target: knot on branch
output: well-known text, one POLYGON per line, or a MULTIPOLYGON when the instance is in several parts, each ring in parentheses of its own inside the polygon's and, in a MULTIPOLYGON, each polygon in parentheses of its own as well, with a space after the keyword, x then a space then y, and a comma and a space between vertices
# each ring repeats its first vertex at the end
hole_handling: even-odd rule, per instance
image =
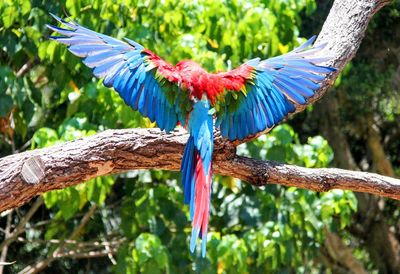
POLYGON ((270 175, 269 175, 268 171, 261 172, 261 171, 258 173, 256 173, 253 184, 254 185, 260 187, 269 184, 270 175))
POLYGON ((327 179, 322 179, 320 185, 320 190, 318 191, 322 192, 326 192, 332 189, 332 187, 331 183, 329 183, 327 179))
POLYGON ((44 178, 45 174, 45 166, 40 156, 34 156, 30 158, 24 162, 24 163, 22 167, 21 174, 24 181, 29 184, 36 184, 38 183, 44 178))

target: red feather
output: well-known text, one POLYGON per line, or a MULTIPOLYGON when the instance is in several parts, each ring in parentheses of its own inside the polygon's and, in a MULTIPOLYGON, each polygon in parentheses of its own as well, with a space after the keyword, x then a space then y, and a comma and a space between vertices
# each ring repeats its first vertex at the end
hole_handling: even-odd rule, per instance
POLYGON ((228 72, 225 72, 216 74, 216 76, 220 77, 224 87, 228 90, 235 91, 240 91, 245 85, 247 80, 253 79, 254 67, 244 64, 242 64, 242 65, 235 69, 228 72))
POLYGON ((154 64, 158 69, 159 73, 169 81, 175 83, 181 82, 180 74, 176 73, 176 69, 170 64, 151 51, 147 49, 143 50, 142 53, 147 54, 148 60, 154 64))
POLYGON ((182 84, 183 88, 189 91, 192 95, 198 99, 201 99, 203 95, 207 95, 208 98, 213 106, 217 96, 226 90, 239 91, 246 85, 246 81, 253 78, 254 67, 244 64, 229 72, 219 73, 213 74, 206 71, 198 64, 193 61, 187 60, 180 62, 175 66, 180 75, 182 80, 182 84))
POLYGON ((206 94, 212 106, 214 104, 217 96, 226 90, 235 91, 239 91, 244 88, 246 81, 253 78, 254 67, 244 64, 235 69, 228 72, 214 73, 209 73, 194 61, 186 60, 179 62, 175 67, 165 61, 148 49, 146 49, 141 52, 147 54, 148 60, 154 64, 157 68, 159 73, 169 81, 175 83, 179 83, 182 89, 189 91, 190 95, 200 100, 206 94))

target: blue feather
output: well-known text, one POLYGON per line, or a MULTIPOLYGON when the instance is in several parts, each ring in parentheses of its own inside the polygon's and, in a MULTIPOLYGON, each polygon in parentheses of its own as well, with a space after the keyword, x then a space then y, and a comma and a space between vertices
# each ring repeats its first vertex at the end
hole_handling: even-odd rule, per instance
POLYGON ((245 117, 246 113, 241 113, 239 116, 238 120, 239 120, 241 125, 243 126, 239 128, 238 134, 239 140, 243 140, 247 135, 249 135, 247 124, 246 117, 247 119, 246 115, 245 117))
POLYGON ((138 100, 144 87, 143 87, 141 79, 143 79, 144 75, 144 66, 142 65, 138 67, 136 72, 134 76, 129 82, 127 88, 132 91, 131 92, 131 96, 129 105, 134 109, 138 109, 138 100), (135 83, 135 85, 132 84, 135 83))
POLYGON ((103 51, 99 53, 91 55, 87 57, 83 60, 83 63, 87 66, 91 68, 95 66, 98 66, 108 62, 115 59, 122 59, 123 57, 124 56, 117 51, 111 50, 109 51, 103 51))
POLYGON ((314 91, 308 88, 307 86, 303 85, 302 85, 288 77, 282 76, 277 76, 276 78, 283 83, 289 87, 293 90, 297 91, 299 93, 303 96, 307 98, 308 98, 314 95, 314 91))
POLYGON ((149 100, 149 84, 151 81, 152 76, 148 75, 146 75, 146 77, 143 83, 143 86, 147 88, 143 88, 143 92, 141 94, 140 98, 138 98, 138 110, 145 116, 149 117, 147 109, 147 105, 149 100))
POLYGON ((112 48, 106 45, 74 45, 69 47, 68 46, 68 50, 75 55, 76 55, 79 57, 85 57, 92 54, 101 52, 102 51, 108 51, 112 48))
POLYGON ((252 133, 260 132, 266 128, 266 123, 263 118, 265 115, 262 116, 261 109, 260 111, 260 107, 257 103, 255 106, 255 108, 253 111, 254 122, 256 131, 252 133))
POLYGON ((108 75, 114 73, 124 66, 126 64, 120 59, 116 59, 104 64, 94 68, 93 70, 93 74, 97 77, 99 78, 103 78, 108 75))
POLYGON ((315 41, 316 37, 316 35, 313 36, 304 43, 298 47, 293 50, 293 52, 299 52, 304 50, 310 46, 311 46, 311 44, 315 41))
POLYGON ((294 77, 305 78, 316 82, 321 81, 325 79, 325 76, 317 74, 307 71, 297 70, 293 68, 288 67, 282 68, 284 69, 279 70, 279 73, 290 77, 294 77))
MULTIPOLYGON (((155 96, 165 97, 164 91, 160 88, 162 84, 153 79, 154 68, 154 64, 144 64, 147 54, 143 52, 144 47, 134 41, 125 38, 125 42, 93 31, 83 27, 72 21, 68 22, 52 14, 51 14, 55 20, 69 28, 69 29, 47 25, 49 29, 63 36, 52 36, 49 38, 67 45, 70 52, 80 57, 85 58, 84 62, 88 67, 93 68, 94 75, 99 78, 103 78, 104 85, 108 87, 114 87, 120 94, 124 101, 132 107, 159 124, 161 128, 165 128, 171 131, 175 126, 178 119, 177 114, 180 110, 173 105, 163 100, 163 103, 155 108, 153 103, 159 101, 152 98, 155 96), (154 114, 156 109, 159 109, 158 114, 154 114), (158 89, 154 88, 157 84, 158 89)), ((181 115, 185 120, 186 113, 181 115)))
POLYGON ((259 108, 261 112, 261 114, 265 114, 264 115, 260 117, 264 118, 264 120, 263 122, 265 123, 266 127, 270 128, 271 127, 274 125, 274 115, 268 103, 269 97, 263 92, 258 93, 260 94, 259 108))
POLYGON ((194 140, 192 136, 190 136, 186 145, 185 148, 181 164, 182 181, 184 192, 184 200, 185 204, 189 204, 189 203, 191 199, 191 184, 194 174, 194 140))
POLYGON ((279 80, 280 79, 275 79, 274 83, 280 90, 282 92, 290 98, 290 99, 299 104, 305 104, 306 102, 305 98, 294 91, 284 83, 279 80))
POLYGON ((155 92, 154 94, 155 89, 156 81, 153 79, 152 78, 147 88, 147 92, 146 107, 145 105, 147 115, 152 122, 156 121, 155 120, 154 113, 154 107, 155 107, 153 103, 155 100, 155 92))

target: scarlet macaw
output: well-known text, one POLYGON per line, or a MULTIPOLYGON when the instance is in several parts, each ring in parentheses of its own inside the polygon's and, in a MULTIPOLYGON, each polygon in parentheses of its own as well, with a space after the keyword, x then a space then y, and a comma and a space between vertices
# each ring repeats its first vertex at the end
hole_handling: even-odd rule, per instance
POLYGON ((49 37, 54 40, 68 46, 69 51, 82 58, 85 65, 92 69, 95 76, 103 79, 104 85, 115 89, 128 105, 157 124, 159 128, 168 132, 172 131, 178 122, 188 130, 190 136, 185 148, 181 164, 182 181, 184 193, 184 202, 190 205, 190 219, 192 223, 192 232, 190 244, 190 251, 194 252, 198 237, 202 237, 202 256, 205 257, 212 177, 213 128, 219 128, 222 135, 232 141, 244 138, 273 127, 285 118, 287 114, 295 111, 295 104, 302 105, 307 104, 307 99, 313 96, 321 83, 335 68, 315 65, 327 59, 315 57, 316 53, 320 52, 325 46, 310 47, 314 41, 315 37, 287 54, 264 60, 259 58, 253 59, 228 72, 209 73, 196 63, 189 60, 181 61, 174 66, 168 63, 152 52, 134 41, 127 39, 123 41, 89 30, 72 21, 68 22, 52 15, 60 23, 68 28, 64 28, 48 25, 46 27, 62 35, 49 37))

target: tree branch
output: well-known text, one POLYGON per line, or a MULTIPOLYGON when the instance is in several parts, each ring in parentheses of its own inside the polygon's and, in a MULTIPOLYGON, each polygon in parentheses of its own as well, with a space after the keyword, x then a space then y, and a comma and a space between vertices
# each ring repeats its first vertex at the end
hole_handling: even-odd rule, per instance
MULTIPOLYGON (((21 205, 36 195, 52 190, 71 186, 101 175, 119 173, 134 169, 153 169, 178 170, 187 136, 182 129, 175 130, 171 135, 156 129, 131 129, 106 131, 93 136, 48 148, 16 154, 0 159, 0 212, 21 205)), ((230 143, 217 135, 214 153, 214 169, 217 174, 233 176, 258 186, 270 183, 305 188, 317 191, 324 191, 337 188, 370 193, 400 200, 400 180, 374 174, 334 169, 310 169, 265 161, 260 161, 235 155, 235 148, 239 143, 247 141, 267 132, 266 131, 243 141, 230 143)), ((361 42, 372 15, 389 2, 382 0, 336 0, 316 43, 328 43, 326 50, 331 59, 327 64, 336 66, 339 70, 330 76, 316 95, 309 101, 314 102, 324 95, 327 89, 334 81, 342 69, 353 57, 361 42)), ((298 106, 295 113, 301 111, 305 106, 298 106)))
MULTIPOLYGON (((167 134, 157 129, 127 129, 123 130, 109 130, 89 137, 47 148, 30 151, 10 156, 0 159, 0 210, 4 210, 18 206, 34 196, 49 190, 63 188, 83 182, 101 175, 120 173, 135 169, 152 169, 179 170, 180 162, 187 136, 184 130, 176 130, 171 134, 167 134), (43 176, 37 183, 28 184, 20 173, 24 165, 33 159, 39 159, 43 166, 42 172, 43 176)), ((319 191, 325 191, 335 188, 371 193, 400 200, 400 180, 371 173, 344 170, 331 168, 312 169, 266 161, 262 161, 236 155, 234 146, 218 137, 216 141, 214 162, 213 166, 216 173, 238 178, 258 186, 270 183, 303 188, 319 191)))

